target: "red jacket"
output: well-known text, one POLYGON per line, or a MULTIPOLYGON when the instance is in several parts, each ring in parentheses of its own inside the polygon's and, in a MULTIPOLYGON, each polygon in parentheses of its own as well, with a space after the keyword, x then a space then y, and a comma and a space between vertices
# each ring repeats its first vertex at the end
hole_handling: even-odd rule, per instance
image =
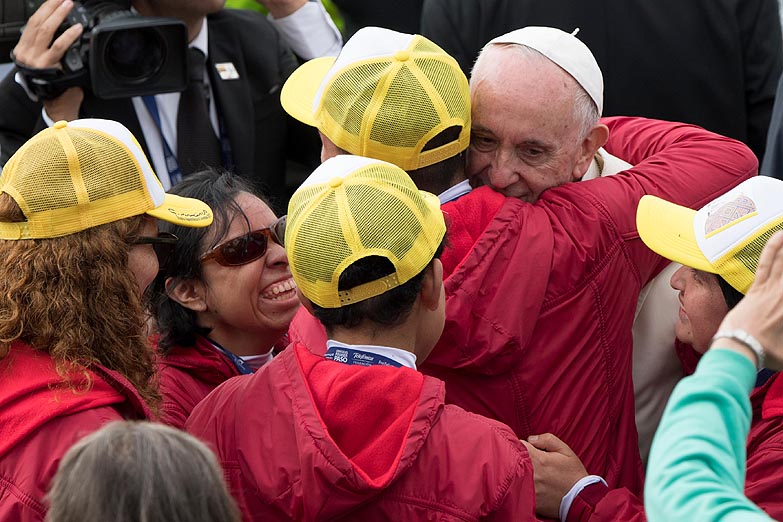
POLYGON ((195 406, 215 388, 224 381, 240 374, 235 365, 225 356, 217 351, 206 338, 199 336, 194 346, 188 347, 175 346, 159 358, 160 387, 163 398, 161 422, 184 430, 185 422, 195 406))
MULTIPOLYGON (((93 383, 89 391, 76 393, 64 385, 49 355, 16 341, 7 356, 0 361, 0 520, 12 522, 43 521, 47 510, 44 495, 64 453, 80 438, 98 429, 107 422, 124 418, 145 419, 151 417, 144 402, 130 383, 118 373, 96 366, 88 373, 93 383)), ((75 375, 77 384, 84 385, 84 379, 75 375)))
MULTIPOLYGON (((604 476, 611 488, 626 487, 636 494, 642 492, 642 471, 635 428, 631 366, 633 317, 640 289, 668 263, 645 247, 639 238, 635 224, 636 205, 643 194, 653 194, 682 205, 698 208, 757 172, 757 161, 746 145, 693 126, 638 118, 603 118, 611 131, 606 150, 636 166, 616 175, 549 189, 534 205, 510 198, 501 201, 485 187, 442 207, 452 217, 455 210, 484 198, 489 206, 501 206, 490 223, 482 223, 467 218, 450 226, 450 236, 483 232, 471 248, 446 254, 461 260, 446 279, 447 319, 443 336, 421 370, 446 381, 448 402, 508 424, 520 438, 549 431, 561 437, 580 457, 590 473, 604 476)), ((291 337, 308 339, 309 330, 297 323, 291 337)), ((458 236, 453 245, 469 243, 458 236)), ((473 212, 475 216, 488 216, 493 212, 473 212)))
POLYGON ((187 430, 208 443, 216 452, 246 521, 319 521, 323 520, 388 521, 535 521, 532 466, 527 451, 506 426, 444 404, 444 383, 407 368, 353 366, 324 359, 296 343, 255 374, 226 381, 196 407, 187 423, 187 430))

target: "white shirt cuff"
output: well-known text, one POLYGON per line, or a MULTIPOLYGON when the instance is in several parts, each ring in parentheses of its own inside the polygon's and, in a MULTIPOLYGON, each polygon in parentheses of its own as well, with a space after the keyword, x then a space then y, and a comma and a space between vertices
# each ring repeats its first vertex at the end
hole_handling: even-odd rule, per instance
POLYGON ((14 76, 14 81, 23 89, 30 100, 34 102, 38 102, 39 98, 31 91, 24 77, 20 71, 17 71, 14 76))
POLYGON ((560 520, 563 522, 567 519, 568 514, 573 501, 580 492, 587 486, 600 482, 607 486, 609 486, 602 477, 595 475, 589 475, 584 477, 575 483, 569 491, 562 499, 560 504, 559 515, 560 520))
POLYGON ((46 123, 47 127, 52 127, 55 123, 53 119, 50 118, 46 111, 44 107, 43 106, 41 112, 43 121, 46 123))
POLYGON ((342 48, 342 38, 339 31, 320 1, 309 1, 293 13, 277 20, 271 14, 267 17, 274 23, 296 55, 305 60, 326 56, 337 56, 342 48))

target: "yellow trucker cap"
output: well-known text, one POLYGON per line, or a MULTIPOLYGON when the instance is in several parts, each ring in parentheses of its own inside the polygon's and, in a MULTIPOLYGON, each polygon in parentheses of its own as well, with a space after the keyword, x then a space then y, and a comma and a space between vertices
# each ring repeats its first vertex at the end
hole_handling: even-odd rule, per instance
POLYGON ((145 213, 156 218, 187 227, 204 227, 212 223, 212 210, 204 203, 195 199, 166 194, 136 139, 126 127, 116 121, 97 119, 83 119, 70 122, 61 121, 31 138, 7 162, 0 176, 0 192, 10 195, 20 207, 27 220, 23 222, 0 222, 0 238, 10 240, 59 237, 104 224, 145 213))
POLYGON ((754 279, 759 258, 766 242, 777 230, 783 230, 783 181, 768 177, 759 176, 747 180, 697 211, 648 195, 642 196, 637 209, 637 226, 641 239, 652 250, 666 258, 696 269, 719 275, 742 294, 746 293, 754 279))
POLYGON ((407 171, 422 168, 455 156, 467 148, 470 136, 470 96, 468 82, 455 59, 427 38, 376 27, 368 27, 360 30, 346 43, 339 56, 319 58, 306 62, 289 77, 281 92, 281 104, 291 116, 318 129, 336 145, 350 153, 387 161, 407 171), (454 126, 462 128, 456 140, 430 150, 422 150, 430 140, 443 131, 454 126))
POLYGON ((324 308, 338 308, 376 296, 405 283, 424 270, 432 260, 444 237, 446 228, 439 201, 435 195, 419 190, 408 175, 398 167, 387 162, 350 155, 340 155, 326 161, 310 175, 293 195, 289 203, 285 236, 285 245, 291 271, 298 288, 312 302, 324 308), (339 279, 344 270, 355 262, 369 256, 380 256, 389 260, 395 269, 394 274, 342 291, 338 289, 339 279))

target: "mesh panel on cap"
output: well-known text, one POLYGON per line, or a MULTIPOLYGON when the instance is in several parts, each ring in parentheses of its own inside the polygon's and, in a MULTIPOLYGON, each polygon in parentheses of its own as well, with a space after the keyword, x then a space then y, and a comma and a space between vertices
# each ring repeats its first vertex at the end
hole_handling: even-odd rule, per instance
MULTIPOLYGON (((337 207, 334 193, 327 196, 319 205, 316 211, 303 218, 297 231, 297 239, 289 253, 292 259, 291 264, 295 265, 297 274, 309 281, 331 281, 338 261, 349 256, 351 251, 335 218, 337 207), (322 249, 313 250, 312 245, 322 245, 322 249)), ((299 200, 308 200, 321 191, 320 187, 316 187, 301 191, 299 200)), ((289 226, 292 221, 299 223, 301 212, 305 208, 298 208, 298 210, 289 214, 288 220, 289 226)))
POLYGON ((72 185, 66 154, 56 138, 52 135, 51 139, 30 141, 25 146, 23 153, 26 161, 15 161, 9 165, 11 172, 7 175, 24 200, 31 212, 39 212, 44 210, 66 208, 76 205, 77 201, 76 194, 72 185))
POLYGON ((330 117, 343 129, 349 133, 358 136, 361 130, 364 115, 373 97, 378 84, 389 66, 389 61, 364 64, 347 69, 337 76, 324 95, 324 108, 330 117))
POLYGON ((415 147, 427 133, 440 124, 442 119, 431 100, 431 94, 438 97, 437 93, 425 90, 411 71, 405 65, 399 69, 382 101, 382 105, 371 127, 370 139, 390 146, 407 147, 415 147))
POLYGON ((346 194, 351 206, 359 236, 362 244, 368 247, 384 247, 390 250, 400 260, 409 252, 422 228, 418 218, 412 211, 409 200, 404 202, 398 199, 388 200, 382 195, 386 190, 380 189, 376 186, 360 185, 347 187, 346 194), (393 216, 391 223, 389 219, 378 220, 371 217, 378 213, 378 200, 383 200, 385 204, 384 215, 393 216))
POLYGON ((126 193, 143 189, 141 177, 135 160, 128 150, 118 144, 115 140, 98 133, 73 133, 72 137, 80 162, 82 176, 90 201, 94 201, 126 193))
POLYGON ((783 222, 779 222, 774 224, 766 231, 760 234, 738 250, 730 253, 719 260, 714 265, 717 272, 736 289, 744 294, 748 289, 754 280, 758 262, 762 251, 768 240, 774 233, 783 229, 783 222))
POLYGON ((422 53, 431 53, 440 54, 446 52, 436 44, 424 38, 419 37, 416 42, 412 50, 413 52, 422 53))
POLYGON ((468 146, 470 115, 468 82, 457 63, 436 45, 418 35, 408 49, 401 50, 392 57, 378 57, 347 65, 337 73, 323 92, 323 104, 318 110, 319 128, 339 147, 352 153, 388 161, 406 170, 419 169, 458 154, 468 146), (439 148, 439 153, 421 152, 427 141, 445 129, 460 124, 463 128, 458 140, 439 148))
MULTIPOLYGON (((353 262, 369 255, 380 255, 390 260, 395 267, 399 284, 406 282, 423 270, 431 260, 443 237, 445 227, 436 198, 434 207, 429 206, 411 180, 400 170, 387 164, 373 163, 358 169, 334 188, 324 183, 300 188, 292 197, 289 208, 286 246, 291 269, 298 286, 304 295, 320 306, 333 307, 342 306, 337 285, 342 271, 353 262)), ((382 285, 376 292, 360 298, 372 297, 392 287, 382 285)))
POLYGON ((428 77, 434 88, 440 95, 450 116, 463 119, 466 123, 470 121, 470 110, 461 84, 466 83, 466 79, 451 65, 446 63, 440 58, 427 60, 417 59, 416 62, 425 75, 428 77))

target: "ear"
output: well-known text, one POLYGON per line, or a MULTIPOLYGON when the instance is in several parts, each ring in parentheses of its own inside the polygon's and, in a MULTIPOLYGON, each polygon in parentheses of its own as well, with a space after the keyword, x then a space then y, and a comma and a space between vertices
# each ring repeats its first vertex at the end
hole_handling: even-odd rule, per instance
POLYGON ((609 135, 609 130, 607 126, 603 124, 598 124, 594 126, 583 140, 578 151, 578 158, 574 169, 573 176, 574 181, 580 180, 587 171, 598 149, 603 146, 607 142, 609 135))
POLYGON ((206 288, 202 281, 195 279, 177 279, 170 277, 166 279, 165 288, 167 296, 184 307, 197 312, 203 312, 207 310, 206 295, 206 288))
POLYGON ((425 272, 420 293, 422 305, 431 310, 436 310, 440 304, 441 294, 443 290, 443 267, 440 259, 433 259, 425 272))

